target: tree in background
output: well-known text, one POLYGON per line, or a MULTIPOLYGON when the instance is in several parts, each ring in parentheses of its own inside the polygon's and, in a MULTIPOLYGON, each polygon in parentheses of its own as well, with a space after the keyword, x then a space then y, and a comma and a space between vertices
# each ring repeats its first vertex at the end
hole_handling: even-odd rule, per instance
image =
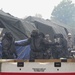
POLYGON ((75 24, 75 6, 72 2, 71 0, 63 0, 60 2, 61 3, 57 5, 54 9, 51 15, 52 15, 51 18, 53 20, 58 20, 58 21, 68 25, 72 25, 71 26, 75 24))

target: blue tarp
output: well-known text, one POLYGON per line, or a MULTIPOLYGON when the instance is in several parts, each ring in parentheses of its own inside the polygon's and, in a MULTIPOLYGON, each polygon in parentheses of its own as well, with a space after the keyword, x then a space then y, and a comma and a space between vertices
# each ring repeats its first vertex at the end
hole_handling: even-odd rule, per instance
MULTIPOLYGON (((17 59, 29 59, 30 55, 29 57, 30 53, 30 49, 31 51, 30 46, 31 45, 26 45, 28 46, 16 46, 16 50, 18 55, 17 59)), ((2 46, 0 42, 0 58, 2 58, 2 46)), ((25 40, 19 40, 21 41, 16 41, 17 43, 21 43, 27 41, 25 40)))

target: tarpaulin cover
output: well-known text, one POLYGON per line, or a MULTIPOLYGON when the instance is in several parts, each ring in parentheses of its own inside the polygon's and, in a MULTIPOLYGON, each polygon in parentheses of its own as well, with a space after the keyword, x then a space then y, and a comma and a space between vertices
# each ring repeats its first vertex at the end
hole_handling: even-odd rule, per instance
POLYGON ((1 36, 6 32, 8 32, 8 31, 12 33, 14 38, 15 38, 16 41, 26 39, 29 37, 33 29, 34 31, 36 28, 34 24, 32 23, 28 23, 30 22, 23 21, 23 19, 20 19, 15 17, 8 13, 3 12, 5 11, 0 10, 0 28, 3 28, 3 32, 2 30, 0 37, 1 36))
POLYGON ((44 18, 41 18, 29 16, 30 17, 28 17, 24 20, 35 24, 36 27, 39 31, 44 33, 45 34, 49 34, 50 36, 50 40, 53 41, 54 41, 54 35, 57 34, 61 34, 65 37, 63 38, 67 38, 67 34, 65 30, 66 29, 67 30, 65 27, 52 22, 53 21, 42 19, 44 18))

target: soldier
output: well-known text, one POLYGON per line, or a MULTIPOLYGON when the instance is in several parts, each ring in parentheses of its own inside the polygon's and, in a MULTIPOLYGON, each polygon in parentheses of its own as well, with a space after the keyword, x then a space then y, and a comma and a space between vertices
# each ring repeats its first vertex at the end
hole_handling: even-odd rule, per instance
POLYGON ((13 36, 10 32, 6 32, 4 36, 3 37, 1 43, 2 41, 2 58, 5 59, 14 59, 14 55, 15 55, 17 59, 17 55, 15 46, 14 41, 15 43, 13 36))
MULTIPOLYGON (((55 45, 50 45, 45 47, 44 56, 43 58, 45 59, 49 59, 53 56, 52 55, 51 49, 52 51, 52 46, 53 46, 55 45)), ((45 40, 49 42, 51 44, 53 44, 51 40, 50 41, 50 37, 49 34, 46 34, 45 36, 45 40)))
POLYGON ((73 49, 73 42, 71 33, 68 33, 67 44, 68 49, 69 53, 69 56, 71 56, 71 52, 73 49))
POLYGON ((55 42, 58 42, 59 44, 60 45, 56 45, 53 51, 55 51, 53 53, 53 57, 56 59, 63 58, 67 58, 68 56, 67 43, 66 39, 64 38, 62 34, 56 34, 55 38, 55 42))
POLYGON ((42 59, 43 57, 43 49, 44 43, 42 42, 44 42, 42 37, 39 36, 39 34, 38 30, 33 30, 31 34, 31 35, 30 39, 29 37, 27 41, 20 44, 16 43, 14 44, 17 46, 23 46, 30 45, 31 51, 30 52, 30 56, 29 60, 30 62, 35 60, 36 59, 42 59))

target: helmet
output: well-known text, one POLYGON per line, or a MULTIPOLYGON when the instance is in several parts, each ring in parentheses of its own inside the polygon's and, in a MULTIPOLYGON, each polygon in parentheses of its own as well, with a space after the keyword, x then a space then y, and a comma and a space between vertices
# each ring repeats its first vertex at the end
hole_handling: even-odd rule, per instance
POLYGON ((11 38, 14 36, 10 33, 12 32, 6 32, 5 35, 6 37, 11 38))
POLYGON ((71 36, 71 33, 68 33, 69 36, 71 36))
POLYGON ((36 37, 38 34, 38 30, 33 30, 31 34, 31 37, 36 37))

